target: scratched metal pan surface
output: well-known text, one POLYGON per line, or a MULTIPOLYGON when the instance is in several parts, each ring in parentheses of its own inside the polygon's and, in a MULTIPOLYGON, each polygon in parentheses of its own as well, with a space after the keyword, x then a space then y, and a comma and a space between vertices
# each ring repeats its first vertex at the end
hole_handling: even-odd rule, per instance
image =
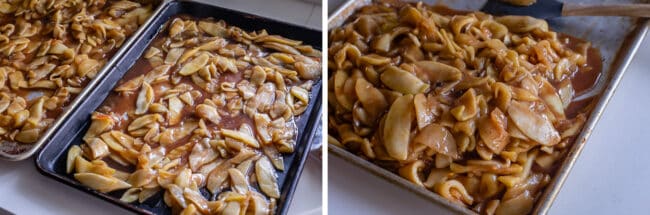
POLYGON ((143 31, 144 27, 148 25, 151 22, 156 11, 161 9, 161 1, 159 1, 158 5, 156 9, 143 25, 139 27, 137 31, 132 34, 128 39, 107 62, 97 74, 95 78, 91 80, 88 84, 68 105, 64 107, 63 111, 46 131, 41 136, 34 144, 26 144, 8 141, 3 142, 0 146, 0 159, 11 161, 18 161, 26 159, 30 157, 38 151, 43 145, 47 143, 70 115, 88 95, 90 91, 98 85, 109 71, 114 67, 118 59, 121 58, 143 31))
MULTIPOLYGON (((577 96, 578 99, 597 95, 594 107, 584 127, 549 184, 535 204, 533 214, 547 214, 552 204, 580 153, 587 143, 587 140, 604 111, 645 35, 650 30, 650 20, 621 17, 563 17, 547 20, 551 28, 555 31, 565 33, 589 41, 600 50, 603 64, 600 78, 594 87, 584 94, 577 96)), ((447 213, 476 214, 475 212, 447 200, 437 194, 413 184, 397 175, 340 148, 335 146, 330 146, 329 150, 332 154, 406 189, 448 209, 447 213)), ((345 23, 352 14, 360 7, 370 4, 371 0, 348 0, 332 13, 328 21, 329 30, 345 23)), ((441 0, 439 1, 423 1, 430 4, 441 4, 457 10, 477 11, 487 1, 465 0, 441 0)), ((646 0, 628 0, 614 1, 610 0, 605 3, 650 3, 646 0)), ((598 3, 603 3, 603 1, 595 0, 566 0, 563 2, 598 3)))
MULTIPOLYGON (((171 209, 163 202, 163 192, 158 193, 142 203, 126 203, 119 200, 125 190, 112 192, 107 194, 90 189, 76 181, 70 174, 66 174, 66 157, 68 149, 72 146, 82 143, 82 138, 89 126, 91 113, 99 107, 125 73, 133 66, 169 19, 178 14, 189 15, 196 18, 212 17, 218 20, 224 20, 229 24, 249 31, 266 29, 269 33, 281 35, 291 39, 300 40, 317 49, 321 50, 322 35, 320 31, 294 25, 228 9, 219 7, 207 1, 168 1, 163 4, 162 9, 156 12, 153 20, 145 29, 133 45, 116 64, 102 82, 90 91, 88 98, 81 102, 78 109, 66 120, 64 124, 37 156, 35 161, 38 169, 42 174, 96 197, 134 212, 142 214, 171 214, 171 209)), ((281 194, 277 204, 276 214, 286 214, 303 168, 312 142, 317 141, 314 137, 317 123, 321 116, 321 102, 322 81, 317 80, 310 95, 311 100, 304 114, 296 119, 298 135, 294 154, 283 156, 286 169, 282 172, 278 172, 278 180, 281 194)), ((200 192, 207 198, 212 197, 204 187, 200 192)))

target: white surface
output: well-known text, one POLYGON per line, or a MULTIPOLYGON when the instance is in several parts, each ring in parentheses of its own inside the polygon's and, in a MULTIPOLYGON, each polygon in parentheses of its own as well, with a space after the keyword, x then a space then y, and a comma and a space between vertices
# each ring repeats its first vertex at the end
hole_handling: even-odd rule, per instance
MULTIPOLYGON (((0 207, 17 214, 129 214, 129 212, 111 204, 103 201, 58 182, 40 175, 36 170, 33 159, 20 162, 6 162, 0 161, 0 207)), ((314 28, 320 28, 321 6, 297 0, 239 0, 235 1, 221 0, 215 0, 216 3, 231 8, 240 10, 297 24, 314 28)), ((320 162, 309 158, 300 180, 291 206, 288 214, 312 215, 321 214, 322 197, 321 193, 322 175, 320 162)))
MULTIPOLYGON (((549 214, 648 214, 647 201, 650 197, 650 170, 648 166, 650 159, 648 153, 650 149, 650 111, 650 52, 650 34, 646 38, 624 77, 603 116, 600 120, 552 207, 549 214)), ((330 214, 352 214, 359 215, 368 214, 378 215, 387 214, 440 214, 439 210, 434 204, 406 191, 336 157, 329 156, 329 192, 328 200, 330 214)))

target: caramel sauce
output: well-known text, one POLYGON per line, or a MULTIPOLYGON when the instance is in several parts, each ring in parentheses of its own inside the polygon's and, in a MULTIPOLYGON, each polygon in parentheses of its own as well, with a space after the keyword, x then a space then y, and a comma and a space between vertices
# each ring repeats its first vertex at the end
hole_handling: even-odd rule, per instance
MULTIPOLYGON (((586 63, 573 68, 570 76, 564 77, 570 79, 574 92, 574 98, 592 89, 601 78, 609 78, 602 76, 603 62, 598 48, 592 46, 586 41, 566 34, 558 33, 558 39, 564 47, 572 50, 577 53, 582 53, 586 47, 586 63)), ((392 6, 378 5, 374 4, 370 6, 361 7, 355 14, 350 17, 346 23, 353 21, 362 14, 366 14, 382 12, 394 12, 395 8, 399 8, 408 4, 414 5, 417 3, 409 3, 393 0, 383 0, 379 2, 392 6)), ((573 100, 568 107, 564 109, 567 119, 574 119, 580 114, 584 114, 588 116, 599 97, 598 96, 577 101, 573 100)), ((572 137, 568 139, 568 145, 562 149, 559 160, 553 163, 550 168, 543 168, 534 163, 532 167, 532 172, 540 172, 553 176, 560 166, 571 145, 576 141, 577 137, 572 137)), ((428 9, 444 16, 464 15, 471 12, 452 9, 443 5, 424 5, 428 9)), ((375 164, 394 173, 398 173, 398 169, 406 164, 398 161, 389 160, 369 159, 375 164)), ((462 158, 453 162, 464 165, 469 160, 475 159, 480 160, 480 156, 476 153, 464 153, 462 158)), ((451 102, 461 96, 464 91, 452 91, 449 96, 451 102)), ((353 143, 346 146, 349 151, 355 152, 360 150, 358 144, 353 143)), ((419 159, 424 162, 426 168, 433 166, 434 160, 430 159, 419 159)), ((559 83, 550 82, 558 90, 559 83)), ((393 65, 399 65, 402 61, 392 62, 393 65)), ((403 47, 398 47, 400 52, 404 51, 403 47)), ((424 169, 422 172, 428 172, 430 169, 424 169)), ((444 62, 448 64, 453 65, 453 62, 444 62)), ((381 144, 375 147, 383 147, 381 144)), ((363 156, 362 152, 357 154, 363 156)), ((375 135, 380 135, 378 131, 375 135)), ((379 138, 376 136, 372 139, 379 138)))
MULTIPOLYGON (((601 77, 602 71, 602 58, 599 50, 595 47, 589 45, 587 49, 586 64, 582 65, 575 69, 570 78, 572 86, 574 90, 574 97, 583 93, 593 88, 601 77)), ((594 98, 589 98, 578 101, 572 101, 570 105, 565 109, 565 115, 569 118, 574 118, 577 114, 590 112, 588 107, 594 100, 594 98)), ((580 49, 589 44, 587 41, 562 33, 558 33, 558 39, 566 47, 578 53, 581 53, 580 49)), ((470 11, 458 10, 450 8, 444 5, 427 5, 423 5, 430 10, 445 16, 464 15, 472 12, 470 11)), ((391 11, 395 8, 385 7, 379 7, 373 5, 371 6, 361 7, 355 15, 362 14, 371 13, 384 10, 391 11)), ((381 2, 388 5, 400 7, 407 4, 416 5, 416 3, 410 3, 393 0, 382 0, 381 2)), ((458 98, 464 92, 453 92, 459 94, 452 97, 458 98)), ((558 89, 558 83, 551 83, 558 89)), ((399 62, 394 63, 399 65, 399 62)), ((349 19, 350 21, 355 19, 349 19)), ((357 17, 353 15, 352 17, 357 17)))
MULTIPOLYGON (((71 23, 66 22, 62 23, 65 30, 61 38, 54 38, 54 26, 52 22, 55 11, 61 12, 64 19, 68 19, 84 10, 88 20, 115 19, 108 14, 108 10, 115 1, 103 1, 96 4, 84 6, 83 8, 78 6, 65 6, 64 8, 48 10, 44 15, 40 12, 13 8, 17 11, 0 14, 0 26, 11 24, 15 26, 14 32, 8 37, 14 40, 21 37, 18 35, 19 27, 19 23, 24 22, 29 24, 33 27, 40 25, 38 32, 32 36, 24 37, 29 40, 30 46, 36 43, 42 43, 33 51, 27 54, 25 50, 19 52, 15 52, 8 56, 3 54, 0 58, 0 66, 8 66, 16 68, 16 71, 22 73, 26 82, 30 79, 28 75, 31 69, 25 67, 39 58, 36 55, 43 47, 45 43, 53 39, 57 40, 69 48, 78 48, 81 42, 73 36, 73 31, 70 27, 71 23)), ((26 110, 29 109, 33 103, 43 96, 50 97, 54 96, 62 89, 56 86, 54 89, 34 88, 21 88, 16 90, 7 88, 6 93, 12 93, 25 99, 27 104, 26 110)), ((60 99, 65 99, 56 105, 56 107, 49 109, 43 108, 44 117, 42 121, 46 122, 42 129, 39 136, 51 126, 52 122, 58 118, 66 110, 70 104, 79 95, 76 93, 70 93, 67 97, 60 99)), ((98 48, 87 53, 89 58, 100 62, 95 72, 98 73, 123 44, 117 44, 112 49, 107 50, 104 44, 98 44, 98 48)), ((82 90, 88 85, 91 80, 88 76, 80 77, 74 74, 74 78, 63 78, 64 86, 76 87, 82 90), (72 80, 79 80, 78 84, 71 85, 66 82, 72 80)), ((64 65, 68 65, 75 67, 74 59, 70 61, 57 57, 51 54, 46 54, 50 57, 46 63, 54 64, 57 67, 64 65)), ((131 27, 123 26, 126 40, 138 29, 131 27)), ((9 146, 1 150, 14 154, 19 153, 27 149, 26 145, 23 149, 9 150, 9 146)), ((11 131, 20 130, 21 126, 16 128, 4 128, 10 130, 9 133, 15 133, 11 131)), ((2 135, 2 140, 10 140, 7 135, 2 135)), ((41 80, 48 80, 49 75, 40 79, 41 80)), ((9 86, 9 80, 7 80, 3 85, 9 86)), ((10 3, 14 7, 17 3, 10 3)), ((79 54, 77 49, 75 55, 79 54)), ((33 10, 41 10, 34 8, 33 10)))
MULTIPOLYGON (((119 121, 113 129, 121 131, 128 135, 127 128, 131 121, 139 117, 134 114, 136 107, 136 102, 140 89, 127 93, 121 93, 112 91, 97 111, 107 113, 111 112, 120 117, 119 121)), ((194 90, 201 92, 201 96, 195 99, 193 107, 185 103, 181 113, 182 119, 178 125, 170 126, 165 123, 161 124, 161 127, 174 128, 182 126, 184 122, 192 121, 198 122, 200 117, 195 114, 195 108, 198 104, 202 104, 205 98, 211 98, 213 94, 204 90, 192 81, 190 76, 182 76, 180 83, 190 85, 194 90)), ((234 116, 228 114, 220 111, 221 119, 218 125, 205 121, 208 130, 213 131, 217 131, 222 128, 237 130, 243 125, 249 125, 255 132, 254 120, 242 112, 234 116)), ((118 86, 147 73, 154 69, 147 59, 140 57, 135 63, 117 84, 118 86)), ((237 83, 245 79, 244 75, 244 71, 251 68, 246 68, 236 73, 228 72, 219 73, 217 86, 224 82, 237 83)), ((154 101, 159 101, 163 95, 162 94, 163 89, 170 89, 175 86, 169 81, 151 84, 154 91, 155 97, 154 101)), ((191 139, 191 134, 169 145, 165 146, 168 152, 176 148, 196 141, 196 139, 191 139)), ((155 47, 159 48, 164 42, 169 33, 167 28, 158 34, 147 49, 150 47, 155 47)), ((264 56, 269 53, 263 52, 257 52, 246 50, 246 54, 250 56, 264 56)), ((174 74, 180 70, 179 65, 174 65, 169 69, 169 74, 174 74)), ((295 86, 303 83, 303 81, 287 84, 287 86, 295 86)), ((174 17, 180 17, 186 19, 194 19, 184 15, 179 15, 174 17)), ((189 155, 184 155, 181 160, 185 163, 189 155)), ((157 147, 160 143, 147 143, 153 147, 157 147)), ((288 122, 295 124, 295 118, 288 122)), ((110 160, 110 158, 106 158, 103 160, 110 160)), ((163 117, 167 117, 162 112, 163 117)), ((173 16, 170 20, 174 20, 173 16)))
MULTIPOLYGON (((573 74, 571 78, 571 83, 576 95, 579 95, 593 88, 601 77, 602 71, 602 59, 599 50, 593 46, 589 46, 587 50, 587 64, 579 67, 573 74)), ((589 98, 579 101, 573 101, 565 110, 565 115, 569 118, 575 117, 578 113, 585 112, 590 112, 590 110, 585 110, 594 100, 594 98, 589 98)), ((564 34, 558 34, 560 41, 568 41, 563 45, 577 52, 579 48, 587 43, 587 41, 564 34)))

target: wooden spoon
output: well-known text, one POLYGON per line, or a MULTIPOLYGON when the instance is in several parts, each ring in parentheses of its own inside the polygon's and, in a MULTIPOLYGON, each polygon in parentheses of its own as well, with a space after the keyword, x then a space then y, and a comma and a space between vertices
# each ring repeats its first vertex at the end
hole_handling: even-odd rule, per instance
POLYGON ((490 0, 482 7, 481 11, 498 15, 526 15, 544 19, 565 16, 618 16, 641 17, 650 17, 650 4, 633 3, 597 4, 585 4, 565 3, 555 0, 540 0, 528 6, 517 6, 497 0, 490 0))

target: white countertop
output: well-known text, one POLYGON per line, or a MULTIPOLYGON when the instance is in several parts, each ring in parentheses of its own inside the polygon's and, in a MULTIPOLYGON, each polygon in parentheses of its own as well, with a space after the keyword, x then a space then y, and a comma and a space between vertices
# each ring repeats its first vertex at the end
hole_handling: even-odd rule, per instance
MULTIPOLYGON (((648 199, 650 199, 650 169, 648 165, 650 161, 650 111, 650 41, 650 34, 646 38, 605 111, 553 205, 549 214, 647 214, 648 199)), ((343 160, 334 156, 329 156, 329 213, 338 215, 351 214, 359 215, 368 214, 378 215, 389 214, 439 214, 440 209, 434 204, 385 181, 360 168, 347 163, 343 160)))
MULTIPOLYGON (((0 161, 0 207, 17 214, 129 214, 130 212, 46 177, 37 172, 32 158, 25 161, 17 162, 8 162, 0 161)), ((300 25, 316 28, 321 28, 321 6, 313 3, 295 0, 274 0, 272 5, 265 0, 239 0, 235 1, 223 0, 212 0, 217 4, 230 8, 277 19, 300 25)), ((321 197, 322 168, 319 160, 308 158, 302 174, 288 214, 314 215, 321 214, 322 196, 321 197)))

